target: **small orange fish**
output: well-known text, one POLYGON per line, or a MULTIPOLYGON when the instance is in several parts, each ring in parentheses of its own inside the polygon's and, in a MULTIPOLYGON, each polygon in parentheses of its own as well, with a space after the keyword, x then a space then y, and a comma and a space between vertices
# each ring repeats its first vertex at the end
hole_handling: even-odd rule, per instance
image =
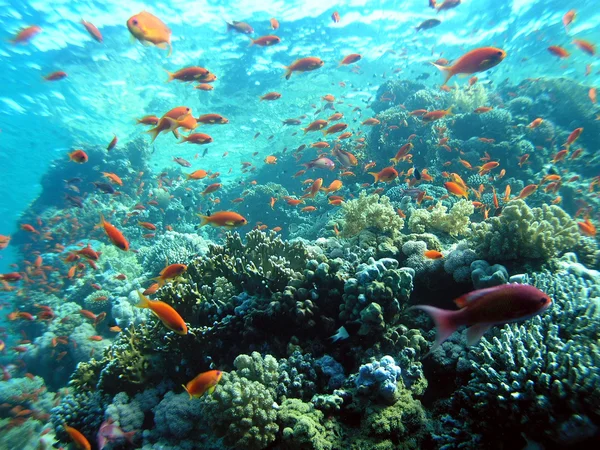
POLYGON ((597 103, 597 93, 596 88, 590 88, 588 92, 588 95, 592 103, 595 104, 597 103))
POLYGON ((34 25, 25 28, 19 31, 10 41, 13 45, 16 44, 24 44, 28 43, 31 39, 42 31, 41 27, 34 25))
POLYGON ((340 21, 340 16, 338 12, 336 11, 335 10, 332 14, 331 18, 334 23, 339 23, 340 21))
POLYGON ((451 181, 449 182, 445 182, 444 185, 448 192, 459 197, 463 197, 468 200, 468 191, 462 186, 455 182, 451 181))
POLYGON ((155 316, 169 329, 180 335, 186 335, 188 330, 185 322, 183 319, 175 309, 166 303, 158 300, 153 301, 144 296, 141 292, 137 291, 140 301, 135 307, 146 309, 150 309, 155 316))
POLYGON ((368 173, 374 177, 374 183, 381 182, 379 181, 386 182, 390 182, 397 178, 399 174, 397 170, 393 166, 389 166, 376 173, 377 172, 370 172, 368 173))
POLYGON ((162 49, 169 48, 168 56, 170 56, 172 52, 171 39, 171 31, 160 19, 146 11, 143 11, 131 17, 127 21, 127 26, 131 34, 139 41, 143 43, 151 43, 162 49))
POLYGON ((501 49, 493 47, 482 47, 468 52, 457 60, 450 66, 445 66, 440 64, 431 63, 437 68, 446 74, 445 79, 442 86, 446 85, 452 76, 459 74, 472 74, 478 72, 483 72, 499 64, 506 56, 506 52, 501 49))
POLYGON ((559 46, 554 45, 548 47, 548 51, 552 54, 562 59, 567 58, 570 56, 570 52, 569 52, 565 49, 564 48, 559 46))
POLYGON ((285 78, 289 80, 293 72, 303 72, 312 71, 318 69, 324 65, 324 62, 320 58, 316 57, 306 57, 294 61, 291 65, 286 67, 285 78))
POLYGON ((215 227, 219 227, 232 228, 243 226, 249 222, 244 217, 237 213, 229 211, 220 211, 208 216, 197 214, 202 219, 200 227, 209 224, 215 227))
POLYGON ((595 237, 597 232, 596 228, 591 222, 588 217, 584 222, 577 222, 577 224, 581 233, 586 236, 595 237))
POLYGON ((219 370, 209 370, 211 371, 204 372, 200 374, 183 386, 190 397, 190 401, 193 398, 201 398, 205 393, 212 394, 223 375, 223 372, 219 370))
MULTIPOLYGON (((91 445, 85 436, 81 432, 76 429, 64 424, 63 427, 69 436, 76 446, 78 448, 84 450, 91 450, 91 445)), ((67 352, 62 352, 65 353, 67 352)))
POLYGON ((124 251, 129 251, 129 243, 120 230, 105 220, 102 214, 100 216, 100 226, 104 228, 106 234, 114 245, 118 248, 124 251))
POLYGON ((267 101, 272 101, 281 98, 281 94, 277 92, 270 92, 260 97, 260 101, 266 100, 267 101))
POLYGON ((533 129, 537 128, 539 126, 543 123, 543 119, 541 118, 536 118, 535 120, 531 122, 528 126, 528 128, 533 129))
POLYGON ((277 162, 277 157, 270 155, 266 157, 264 161, 267 164, 276 164, 277 162))
POLYGON ((574 39, 573 42, 577 47, 586 53, 592 56, 596 55, 596 48, 594 44, 588 41, 580 39, 574 39))
POLYGON ((274 30, 276 30, 278 29, 280 25, 277 19, 275 18, 271 18, 270 21, 271 28, 274 30))
POLYGON ((98 42, 102 43, 103 41, 103 36, 95 25, 82 19, 80 23, 83 25, 93 39, 94 39, 98 42))
POLYGON ((301 209, 301 212, 314 212, 317 208, 314 206, 306 206, 301 209))
POLYGON ((68 154, 70 160, 77 163, 84 163, 88 162, 88 155, 82 150, 76 150, 68 154))
POLYGON ((525 186, 520 193, 518 197, 520 199, 524 199, 531 195, 537 190, 538 186, 534 184, 530 184, 532 185, 525 186))
POLYGON ((424 252, 424 256, 429 259, 440 259, 444 257, 444 256, 441 252, 434 250, 428 250, 424 252))
POLYGON ((362 56, 359 54, 352 54, 345 56, 340 63, 339 66, 352 64, 362 59, 362 56))
POLYGON ((263 36, 256 39, 251 39, 251 41, 250 46, 257 45, 263 47, 265 47, 275 45, 281 42, 281 40, 278 36, 270 35, 266 35, 268 36, 263 36))

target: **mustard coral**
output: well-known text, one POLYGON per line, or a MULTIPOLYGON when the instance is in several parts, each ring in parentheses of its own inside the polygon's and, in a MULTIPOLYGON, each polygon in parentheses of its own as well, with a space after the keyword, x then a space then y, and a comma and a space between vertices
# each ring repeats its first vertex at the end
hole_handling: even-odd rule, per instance
POLYGON ((404 225, 404 220, 397 214, 388 197, 376 195, 367 195, 363 190, 358 198, 347 202, 343 206, 344 224, 341 234, 345 237, 355 236, 367 228, 375 228, 383 232, 395 236, 399 234, 404 225))
POLYGON ((417 209, 413 211, 409 219, 408 224, 409 230, 414 233, 423 233, 427 230, 434 230, 443 232, 455 236, 465 234, 469 231, 469 225, 470 223, 469 216, 474 213, 474 207, 470 201, 462 199, 453 205, 447 214, 447 207, 443 206, 441 202, 436 204, 431 211, 424 209, 417 209))

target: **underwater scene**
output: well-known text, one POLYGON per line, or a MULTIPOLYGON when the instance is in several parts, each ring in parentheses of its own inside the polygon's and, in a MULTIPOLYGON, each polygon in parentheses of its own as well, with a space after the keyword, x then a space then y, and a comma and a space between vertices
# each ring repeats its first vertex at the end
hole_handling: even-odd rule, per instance
POLYGON ((598 104, 600 17, 597 0, 422 0, 124 1, 4 0, 0 9, 0 195, 0 450, 88 449, 131 450, 591 449, 600 447, 600 158, 600 108, 598 104))

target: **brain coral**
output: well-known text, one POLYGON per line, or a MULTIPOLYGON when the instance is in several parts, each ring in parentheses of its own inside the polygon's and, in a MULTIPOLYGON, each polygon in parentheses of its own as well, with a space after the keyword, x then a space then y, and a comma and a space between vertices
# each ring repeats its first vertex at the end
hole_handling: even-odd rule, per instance
POLYGON ((522 200, 516 200, 509 203, 504 209, 499 217, 493 217, 483 222, 471 225, 473 233, 469 238, 473 247, 480 258, 498 260, 507 260, 523 258, 547 259, 573 248, 577 245, 579 238, 578 226, 566 212, 556 205, 544 205, 540 208, 531 208, 522 200))

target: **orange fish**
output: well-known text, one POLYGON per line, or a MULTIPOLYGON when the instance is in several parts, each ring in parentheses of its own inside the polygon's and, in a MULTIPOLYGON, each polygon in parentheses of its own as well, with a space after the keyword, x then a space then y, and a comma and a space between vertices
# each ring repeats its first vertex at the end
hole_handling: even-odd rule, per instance
POLYGON ((290 66, 286 66, 285 78, 289 80, 293 72, 303 72, 312 71, 318 69, 324 65, 324 62, 320 58, 316 57, 307 57, 296 60, 290 66))
POLYGON ((266 100, 269 101, 275 100, 280 98, 281 96, 281 94, 277 92, 270 92, 260 97, 260 101, 266 100))
POLYGON ((102 214, 100 216, 100 225, 104 228, 105 232, 113 244, 118 248, 124 251, 129 251, 129 244, 128 242, 120 230, 105 220, 102 214))
POLYGON ((441 71, 447 73, 442 86, 446 85, 452 76, 459 74, 471 74, 485 71, 499 64, 506 56, 506 52, 501 49, 493 47, 483 47, 470 51, 458 59, 455 63, 450 66, 445 66, 434 63, 431 63, 441 71))
POLYGON ((345 123, 338 123, 331 126, 326 130, 322 130, 322 131, 325 137, 326 136, 330 134, 333 134, 338 133, 346 129, 348 125, 345 123))
POLYGON ((488 112, 492 110, 494 108, 492 107, 479 107, 475 109, 474 112, 475 113, 479 114, 488 112))
POLYGON ((595 237, 596 235, 596 228, 590 221, 588 217, 584 222, 577 222, 577 224, 581 233, 586 236, 595 237))
POLYGON ((362 59, 362 56, 359 54, 352 54, 345 56, 339 64, 339 66, 352 64, 362 59))
POLYGON ((278 29, 280 25, 277 19, 275 18, 271 18, 270 21, 271 28, 274 30, 276 30, 278 29))
POLYGON ((570 56, 570 52, 563 48, 562 47, 553 45, 548 47, 548 51, 552 54, 562 59, 570 56))
POLYGON ((94 39, 98 42, 102 43, 103 41, 103 36, 95 25, 82 19, 80 23, 83 25, 93 39, 94 39))
POLYGON ((102 172, 102 175, 112 182, 112 183, 116 184, 120 186, 123 186, 123 183, 121 178, 115 174, 113 173, 106 172, 102 172))
POLYGON ((427 114, 422 115, 421 119, 422 121, 427 123, 435 121, 452 114, 452 111, 453 107, 451 107, 446 110, 437 110, 429 112, 425 113, 427 114))
POLYGON ((518 197, 520 199, 524 199, 531 195, 537 190, 538 186, 534 184, 530 184, 530 185, 524 187, 521 191, 518 197))
POLYGON ((230 23, 226 22, 227 26, 227 31, 234 30, 239 33, 246 34, 252 34, 255 30, 247 23, 239 21, 233 21, 230 23))
POLYGON ((451 181, 449 182, 445 182, 444 185, 448 192, 454 195, 459 197, 463 197, 468 200, 468 191, 462 186, 455 182, 451 181))
POLYGON ((569 135, 569 136, 565 144, 563 144, 567 149, 579 138, 581 134, 584 129, 581 127, 576 129, 569 135))
POLYGON ((208 185, 201 194, 202 195, 206 195, 214 192, 220 189, 223 186, 219 183, 214 183, 209 185, 208 185))
POLYGON ((201 398, 205 393, 212 394, 223 375, 223 372, 219 370, 209 370, 211 371, 204 372, 200 374, 183 386, 190 397, 190 401, 193 398, 201 398))
POLYGON ((67 73, 63 71, 56 71, 42 77, 47 81, 57 81, 63 79, 67 77, 67 73))
POLYGON ((336 192, 341 189, 343 184, 342 181, 338 180, 333 180, 327 188, 321 188, 321 190, 325 191, 327 195, 328 194, 335 192, 336 192))
POLYGON ((165 284, 166 280, 170 280, 178 277, 182 275, 187 269, 187 265, 183 264, 171 264, 162 269, 158 277, 152 278, 158 282, 159 288, 165 284))
POLYGON ((317 208, 314 206, 306 206, 301 209, 301 212, 314 212, 317 208))
POLYGON ((136 124, 150 125, 154 125, 153 126, 157 125, 160 119, 157 116, 153 115, 148 115, 136 120, 136 124))
POLYGON ((264 161, 267 164, 276 164, 277 162, 277 157, 270 155, 266 157, 264 161))
POLYGON ((69 154, 69 159, 74 162, 79 163, 84 163, 88 162, 88 155, 82 150, 76 150, 70 153, 69 154))
POLYGON ((588 92, 588 95, 590 99, 593 104, 596 104, 597 100, 597 93, 596 88, 590 88, 588 92))
POLYGON ((201 116, 196 119, 198 123, 207 124, 225 124, 230 123, 228 119, 218 114, 210 113, 211 114, 206 114, 201 116))
POLYGON ((533 129, 537 128, 539 126, 543 123, 543 119, 541 118, 536 118, 535 120, 531 122, 528 126, 528 128, 533 129))
POLYGON ((25 28, 21 30, 9 41, 13 44, 24 44, 28 43, 31 39, 42 31, 41 27, 34 25, 25 28))
POLYGON ((229 229, 246 225, 248 223, 246 218, 235 212, 227 211, 220 211, 208 216, 197 214, 202 220, 200 226, 201 227, 205 225, 209 224, 215 227, 224 227, 229 229))
POLYGON ((171 39, 171 31, 160 19, 146 11, 143 11, 138 14, 131 17, 127 20, 127 26, 131 34, 138 40, 143 43, 151 43, 160 48, 164 49, 168 47, 169 51, 167 56, 170 56, 172 52, 171 39))
POLYGON ((325 127, 328 123, 327 121, 322 119, 318 119, 308 125, 308 127, 304 128, 304 134, 305 134, 312 131, 318 131, 325 127))
POLYGON ((380 181, 385 182, 390 182, 397 178, 399 174, 393 166, 390 166, 383 169, 377 173, 373 172, 369 172, 370 175, 374 176, 374 184, 380 181))
POLYGON ((379 125, 380 123, 380 121, 378 119, 374 118, 368 118, 361 123, 361 125, 372 126, 379 125))
POLYGON ((186 179, 189 180, 199 180, 204 178, 209 174, 205 170, 199 169, 190 174, 186 174, 186 179))
POLYGON ((251 43, 250 46, 257 45, 262 47, 271 46, 277 44, 281 42, 281 40, 278 36, 270 35, 266 35, 268 36, 263 36, 256 39, 251 39, 251 43))
POLYGON ((195 89, 205 91, 211 91, 215 88, 212 85, 204 83, 202 83, 195 86, 195 89))
POLYGON ((68 434, 72 441, 73 441, 77 448, 84 450, 91 450, 91 445, 84 435, 76 429, 64 424, 63 427, 68 434))
POLYGON ((434 250, 428 250, 424 252, 424 256, 429 259, 440 259, 444 257, 444 256, 441 252, 434 250))
POLYGON ((138 221, 138 225, 144 228, 152 231, 156 230, 156 226, 153 224, 149 222, 146 222, 138 221))
POLYGON ((140 292, 136 291, 141 301, 135 306, 139 308, 148 309, 169 329, 180 335, 186 335, 188 331, 186 323, 176 310, 168 304, 159 300, 154 301, 150 300, 140 292))
POLYGON ((340 16, 338 12, 336 11, 334 11, 331 16, 332 21, 335 23, 339 23, 340 21, 340 16))
POLYGON ((193 133, 187 136, 182 136, 181 140, 178 144, 186 143, 190 143, 200 145, 208 144, 214 142, 211 136, 207 134, 201 133, 193 133))
POLYGON ((118 141, 118 139, 116 135, 115 134, 113 138, 110 142, 107 147, 107 151, 109 151, 113 149, 116 145, 118 141))
POLYGON ((562 22, 564 26, 566 31, 568 31, 568 26, 575 20, 577 13, 576 15, 576 10, 570 10, 562 17, 562 22))
POLYGON ((596 52, 596 48, 594 44, 588 41, 580 39, 574 39, 573 42, 578 48, 592 56, 594 56, 596 52))
POLYGON ((167 83, 174 80, 185 82, 200 81, 207 76, 210 72, 206 69, 202 67, 196 66, 189 66, 178 70, 172 73, 165 69, 168 75, 167 83))
POLYGON ((499 163, 494 161, 490 161, 490 162, 484 164, 480 167, 479 168, 479 175, 484 175, 489 172, 493 169, 498 167, 499 163))

